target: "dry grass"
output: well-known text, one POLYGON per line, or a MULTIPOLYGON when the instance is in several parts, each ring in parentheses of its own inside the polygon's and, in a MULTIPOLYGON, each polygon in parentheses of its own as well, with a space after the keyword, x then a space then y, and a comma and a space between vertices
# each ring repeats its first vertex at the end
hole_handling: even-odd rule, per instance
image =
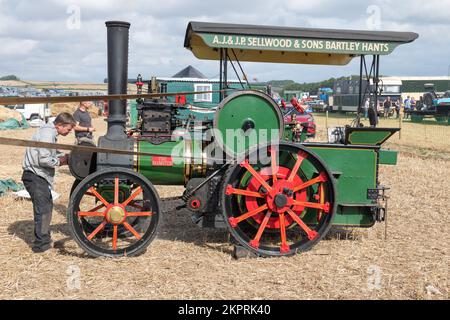
MULTIPOLYGON (((309 252, 290 258, 233 260, 230 255, 232 249, 224 232, 196 228, 185 211, 176 211, 177 202, 170 200, 163 201, 165 217, 157 239, 152 243, 147 252, 139 257, 115 260, 87 258, 70 238, 65 219, 69 190, 73 179, 66 168, 58 171, 55 188, 63 196, 56 201, 52 224, 53 238, 59 246, 50 252, 42 254, 33 254, 29 246, 33 231, 32 210, 30 201, 18 201, 8 194, 0 199, 0 241, 0 298, 29 299, 208 299, 442 299, 448 299, 449 243, 450 164, 448 160, 434 157, 424 158, 413 153, 400 153, 398 166, 381 167, 381 181, 391 187, 388 239, 383 240, 384 224, 379 224, 370 229, 336 230, 309 252), (380 270, 381 282, 379 287, 373 287, 371 270, 380 270), (73 281, 79 272, 80 287, 73 281)), ((20 181, 23 149, 0 146, 0 179, 11 177, 20 181)), ((180 195, 184 188, 167 186, 157 186, 162 199, 180 195)), ((19 138, 30 138, 35 129, 21 131, 1 132, 3 136, 13 135, 19 138)), ((98 130, 97 136, 105 131, 105 122, 100 118, 94 120, 98 130)), ((73 143, 73 136, 58 140, 64 143, 73 143)), ((431 144, 441 147, 441 142, 432 140, 431 144)), ((443 152, 450 153, 450 148, 443 148, 443 152)))
POLYGON ((0 106, 0 122, 2 122, 7 120, 11 118, 13 118, 19 121, 23 120, 22 119, 21 113, 15 110, 12 110, 3 106, 0 106))
MULTIPOLYGON (((444 125, 438 124, 431 118, 423 123, 413 123, 409 120, 404 121, 400 124, 399 119, 389 118, 390 119, 379 118, 379 127, 386 127, 399 128, 401 125, 401 132, 396 134, 388 140, 384 146, 394 149, 416 154, 420 156, 429 156, 433 157, 446 156, 450 151, 450 125, 444 125)), ((327 123, 326 116, 322 113, 314 115, 316 123, 319 129, 316 141, 326 141, 327 137, 325 128, 327 123)), ((331 114, 328 119, 328 127, 339 126, 344 126, 350 123, 354 117, 331 114)), ((365 126, 369 125, 368 120, 362 120, 365 126)))

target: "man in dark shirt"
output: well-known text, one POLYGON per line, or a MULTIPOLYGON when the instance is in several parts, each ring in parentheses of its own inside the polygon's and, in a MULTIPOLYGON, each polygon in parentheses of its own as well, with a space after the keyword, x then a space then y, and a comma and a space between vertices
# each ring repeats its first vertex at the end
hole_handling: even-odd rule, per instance
POLYGON ((383 104, 384 106, 384 117, 387 118, 389 117, 391 106, 392 108, 392 102, 390 97, 388 96, 384 102, 383 104))
POLYGON ((79 144, 81 138, 87 138, 93 140, 93 133, 95 129, 92 125, 92 120, 88 110, 92 102, 84 101, 80 103, 79 108, 74 112, 73 116, 77 124, 74 129, 76 139, 79 144))

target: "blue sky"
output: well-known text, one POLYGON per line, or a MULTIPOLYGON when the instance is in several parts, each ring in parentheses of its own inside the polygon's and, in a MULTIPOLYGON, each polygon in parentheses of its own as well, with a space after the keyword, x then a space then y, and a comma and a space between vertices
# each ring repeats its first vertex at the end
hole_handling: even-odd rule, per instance
MULTIPOLYGON (((414 31, 420 36, 414 43, 401 46, 391 55, 381 58, 381 73, 385 75, 414 76, 444 76, 450 74, 450 0, 410 0, 402 1, 380 0, 373 1, 325 0, 306 1, 292 0, 279 1, 275 0, 245 1, 237 0, 220 1, 176 0, 155 1, 79 0, 48 0, 34 1, 0 0, 0 75, 15 74, 23 79, 88 82, 101 82, 106 76, 106 29, 103 23, 108 20, 121 20, 131 22, 129 74, 130 79, 141 73, 147 78, 153 75, 164 77, 171 76, 188 65, 192 65, 209 77, 218 77, 218 62, 197 60, 183 45, 186 27, 189 21, 201 21, 299 27, 403 31, 414 31)), ((319 81, 327 78, 358 73, 358 64, 355 60, 345 67, 246 63, 242 64, 250 79, 256 78, 261 81, 277 79, 290 79, 300 82, 319 81)))

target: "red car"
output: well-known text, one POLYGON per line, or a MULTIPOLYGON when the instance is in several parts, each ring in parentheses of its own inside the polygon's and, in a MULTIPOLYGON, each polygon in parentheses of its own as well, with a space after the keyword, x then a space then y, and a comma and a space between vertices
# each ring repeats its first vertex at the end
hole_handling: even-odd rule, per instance
POLYGON ((287 105, 286 109, 281 109, 283 113, 284 118, 284 122, 287 124, 291 123, 292 119, 292 115, 295 114, 296 116, 296 121, 302 123, 308 123, 307 132, 307 136, 310 137, 315 137, 316 133, 316 126, 313 115, 310 113, 300 111, 293 107, 289 105, 287 105))

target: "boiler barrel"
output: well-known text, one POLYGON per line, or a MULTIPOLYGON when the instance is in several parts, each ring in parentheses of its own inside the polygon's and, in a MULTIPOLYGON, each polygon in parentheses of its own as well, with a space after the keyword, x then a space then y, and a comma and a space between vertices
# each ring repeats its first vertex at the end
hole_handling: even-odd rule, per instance
POLYGON ((206 177, 206 160, 202 148, 202 141, 194 140, 187 140, 171 141, 158 144, 153 144, 147 141, 143 140, 137 142, 137 151, 142 152, 158 154, 158 156, 146 156, 140 155, 135 158, 135 170, 142 174, 154 184, 159 185, 185 185, 189 179, 197 177, 206 177))

